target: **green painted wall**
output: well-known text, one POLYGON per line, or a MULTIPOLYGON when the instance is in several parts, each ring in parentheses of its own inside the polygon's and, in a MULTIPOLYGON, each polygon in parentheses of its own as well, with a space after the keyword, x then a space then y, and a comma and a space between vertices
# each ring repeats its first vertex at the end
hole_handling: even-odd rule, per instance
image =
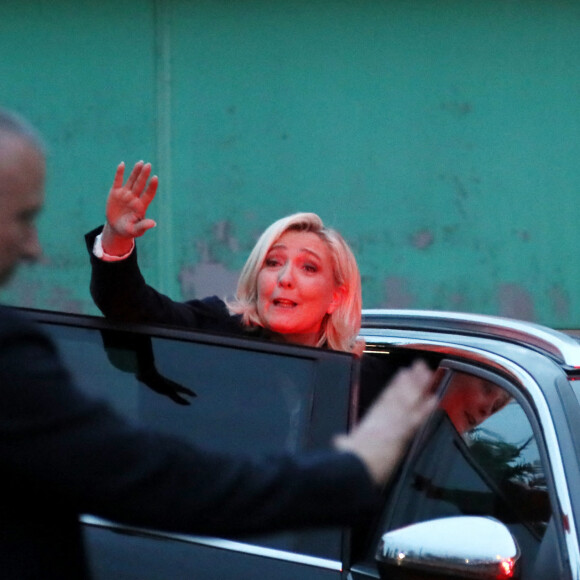
POLYGON ((580 193, 580 5, 577 0, 384 0, 333 1, 105 0, 88 4, 64 0, 3 1, 0 25, 0 103, 23 112, 43 131, 50 150, 49 202, 40 224, 46 252, 43 263, 25 271, 3 295, 9 302, 43 308, 95 313, 88 291, 89 272, 81 235, 102 221, 105 198, 118 161, 152 160, 162 185, 150 213, 160 225, 139 242, 146 277, 154 285, 178 299, 211 293, 232 294, 238 272, 259 233, 273 220, 294 211, 315 211, 347 237, 360 261, 365 306, 436 308, 508 315, 558 326, 580 326, 580 297, 576 250, 580 245, 575 206, 580 193))

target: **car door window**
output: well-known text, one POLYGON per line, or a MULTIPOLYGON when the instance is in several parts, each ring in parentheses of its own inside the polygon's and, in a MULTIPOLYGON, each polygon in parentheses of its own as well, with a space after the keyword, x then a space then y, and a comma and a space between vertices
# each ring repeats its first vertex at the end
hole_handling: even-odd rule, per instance
MULTIPOLYGON (((89 394, 105 399, 121 414, 135 424, 172 435, 208 449, 235 454, 260 455, 326 447, 336 432, 346 431, 349 421, 354 363, 352 357, 343 353, 273 344, 254 340, 173 331, 166 329, 135 329, 128 331, 112 327, 105 322, 81 319, 77 324, 54 322, 50 319, 42 321, 44 328, 54 339, 66 364, 78 386, 89 394)), ((244 542, 275 549, 341 561, 346 529, 333 528, 313 531, 300 531, 245 538, 244 542)), ((106 543, 113 545, 116 557, 123 550, 124 542, 135 542, 136 538, 122 538, 114 532, 106 543)), ((166 552, 178 542, 164 542, 166 552)))
MULTIPOLYGON (((439 408, 422 433, 409 462, 402 470, 400 478, 388 498, 386 515, 379 534, 414 523, 449 516, 492 516, 506 525, 516 539, 522 552, 522 578, 551 578, 550 563, 558 567, 558 555, 554 553, 553 529, 548 533, 552 514, 543 459, 537 436, 525 403, 507 381, 492 374, 462 365, 449 363, 441 372, 441 388, 443 393, 439 408)), ((378 543, 374 543, 368 559, 373 557, 378 543)))
POLYGON ((134 420, 154 430, 178 436, 196 445, 202 444, 207 448, 230 453, 259 454, 285 450, 292 452, 308 446, 309 422, 314 402, 312 368, 307 359, 292 358, 271 353, 250 352, 234 348, 145 336, 138 349, 129 351, 125 348, 107 348, 109 359, 120 353, 125 357, 134 359, 126 369, 132 371, 131 388, 115 388, 110 395, 120 411, 134 420), (146 347, 148 351, 147 369, 144 373, 140 354, 146 347), (169 392, 171 388, 186 404, 177 404, 169 392), (235 426, 235 431, 223 426, 235 426), (266 372, 255 372, 261 368, 266 372))

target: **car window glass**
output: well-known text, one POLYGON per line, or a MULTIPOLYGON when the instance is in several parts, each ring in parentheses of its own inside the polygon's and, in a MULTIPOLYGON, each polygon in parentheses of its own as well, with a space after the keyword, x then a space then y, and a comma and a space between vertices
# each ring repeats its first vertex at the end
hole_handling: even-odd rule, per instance
POLYGON ((141 386, 134 394, 139 398, 138 418, 141 423, 158 431, 175 434, 196 444, 203 442, 205 447, 227 452, 257 454, 281 450, 295 451, 307 444, 308 424, 313 404, 311 371, 308 362, 272 354, 250 353, 225 347, 217 349, 212 345, 196 344, 152 338, 152 346, 156 373, 166 383, 178 385, 194 392, 196 397, 183 397, 190 401, 189 405, 176 404, 169 396, 159 396, 159 391, 141 386), (255 371, 261 367, 269 371, 261 373, 255 371))
POLYGON ((503 522, 515 536, 520 546, 526 566, 530 569, 539 550, 551 517, 551 510, 544 471, 536 438, 531 424, 523 408, 499 380, 495 381, 487 375, 447 370, 442 383, 444 391, 439 408, 428 424, 414 459, 404 467, 399 484, 395 486, 389 498, 387 516, 381 530, 396 529, 412 523, 448 516, 468 515, 491 516, 503 522))
MULTIPOLYGON (((263 350, 260 346, 241 348, 242 341, 233 346, 216 342, 197 342, 122 332, 45 325, 45 329, 52 334, 66 363, 79 387, 92 395, 105 399, 121 414, 135 424, 180 437, 196 445, 226 453, 256 455, 294 451, 327 445, 333 433, 347 429, 350 400, 351 362, 345 357, 321 363, 316 356, 286 354, 282 347, 263 350), (321 374, 327 378, 320 382, 321 374)), ((340 560, 342 553, 342 529, 295 532, 243 540, 269 547, 340 560)))

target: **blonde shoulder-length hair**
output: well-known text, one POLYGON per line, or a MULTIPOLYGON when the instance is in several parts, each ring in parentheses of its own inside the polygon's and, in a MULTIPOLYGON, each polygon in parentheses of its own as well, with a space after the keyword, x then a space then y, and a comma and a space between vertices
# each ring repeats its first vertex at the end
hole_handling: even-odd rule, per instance
POLYGON ((242 324, 249 326, 264 326, 257 311, 258 292, 257 287, 258 274, 270 249, 281 236, 288 230, 315 233, 326 243, 330 250, 336 287, 341 288, 341 302, 332 314, 326 314, 322 324, 322 332, 317 346, 325 346, 334 350, 353 351, 360 328, 362 303, 360 273, 353 253, 341 235, 333 229, 325 227, 319 216, 313 213, 297 213, 277 220, 263 232, 246 261, 239 278, 235 299, 227 303, 231 313, 242 315, 242 324))

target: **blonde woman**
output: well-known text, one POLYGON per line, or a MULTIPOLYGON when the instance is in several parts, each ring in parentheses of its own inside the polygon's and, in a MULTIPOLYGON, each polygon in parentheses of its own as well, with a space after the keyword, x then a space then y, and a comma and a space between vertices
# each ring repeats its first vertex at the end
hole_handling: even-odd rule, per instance
POLYGON ((298 213, 280 219, 266 229, 251 252, 241 273, 235 298, 227 303, 216 296, 182 302, 174 301, 146 284, 139 270, 134 240, 156 225, 154 221, 146 217, 147 210, 157 191, 158 178, 151 175, 151 165, 139 161, 124 184, 124 164, 119 164, 107 202, 105 227, 91 231, 86 237, 92 265, 91 292, 95 302, 105 316, 125 321, 149 322, 254 336, 291 343, 339 350, 361 354, 362 346, 357 340, 361 315, 361 287, 359 270, 350 247, 338 232, 325 226, 319 217, 312 213, 298 213))

